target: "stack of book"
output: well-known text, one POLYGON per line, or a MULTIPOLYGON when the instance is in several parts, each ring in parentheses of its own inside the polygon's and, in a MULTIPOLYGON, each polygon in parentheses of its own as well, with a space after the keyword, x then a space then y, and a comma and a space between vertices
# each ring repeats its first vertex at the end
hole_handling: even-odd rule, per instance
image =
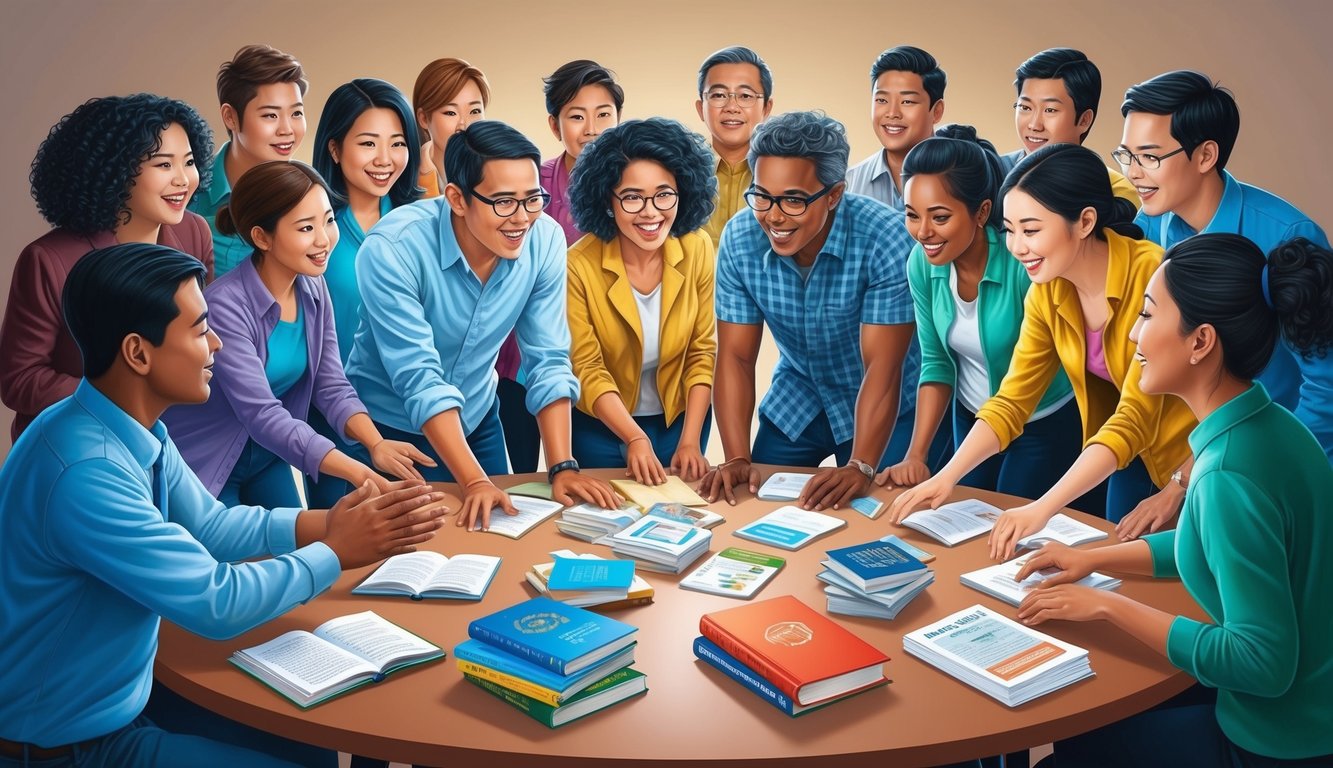
POLYGON ((797 716, 888 683, 882 670, 889 657, 789 594, 705 615, 700 618, 700 636, 694 641, 694 653, 699 659, 716 668, 788 715, 797 716))
POLYGON ((656 516, 679 521, 701 528, 711 528, 726 520, 723 516, 704 508, 689 507, 678 502, 658 502, 644 509, 627 500, 619 509, 610 510, 586 503, 573 506, 564 510, 556 525, 563 534, 588 542, 600 542, 604 537, 622 530, 648 515, 656 516))
POLYGON ((1016 706, 1093 675, 1087 651, 1025 626, 976 604, 904 636, 904 650, 1011 707, 1016 706))
POLYGON ((454 648, 455 660, 465 679, 549 727, 554 728, 647 691, 646 676, 628 667, 633 664, 637 627, 541 596, 476 620, 468 626, 469 639, 454 648))
POLYGON ((824 590, 827 600, 827 610, 832 613, 865 617, 892 619, 914 598, 934 581, 934 572, 907 550, 894 542, 882 539, 852 546, 826 551, 827 559, 823 561, 824 570, 817 577, 826 584, 824 590))
POLYGON ((712 535, 712 531, 694 526, 687 522, 649 514, 622 530, 618 531, 603 539, 619 557, 635 559, 640 568, 666 573, 680 573, 708 551, 712 535))
POLYGON ((632 573, 633 563, 625 561, 608 561, 594 554, 578 554, 568 550, 559 550, 550 553, 556 561, 534 565, 524 576, 538 593, 571 605, 604 611, 652 603, 655 593, 653 587, 641 577, 632 573), (585 589, 570 592, 552 591, 549 584, 556 562, 562 559, 574 559, 614 563, 631 568, 632 578, 627 588, 614 590, 609 588, 585 589))

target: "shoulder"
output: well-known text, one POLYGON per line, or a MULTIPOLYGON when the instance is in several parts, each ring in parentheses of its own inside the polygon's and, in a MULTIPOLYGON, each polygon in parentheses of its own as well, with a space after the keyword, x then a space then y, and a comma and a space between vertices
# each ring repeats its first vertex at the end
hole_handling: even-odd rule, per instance
MULTIPOLYGON (((60 401, 43 412, 24 432, 23 440, 27 445, 20 455, 11 454, 11 460, 17 459, 16 467, 26 463, 50 462, 59 466, 59 472, 74 471, 78 474, 97 470, 97 463, 104 465, 99 471, 105 471, 109 467, 121 472, 130 460, 124 447, 99 419, 95 418, 73 397, 60 401)), ((29 466, 29 471, 43 471, 39 466, 29 466)))
POLYGON ((586 234, 568 248, 567 255, 569 274, 574 275, 590 274, 595 270, 600 268, 606 244, 593 234, 586 234))
POLYGON ((62 228, 55 228, 28 244, 20 253, 19 261, 34 260, 41 262, 43 266, 61 266, 66 273, 80 257, 88 253, 94 247, 89 236, 62 228))
POLYGON ((395 243, 411 239, 424 238, 430 240, 436 239, 441 217, 449 215, 449 210, 445 198, 440 196, 397 207, 385 214, 366 236, 366 244, 373 241, 395 243))
POLYGON ((180 223, 164 226, 178 243, 174 246, 183 252, 196 257, 202 261, 204 256, 212 251, 212 235, 207 222, 203 217, 192 211, 186 210, 180 223))
POLYGON ((1148 280, 1161 264, 1164 251, 1162 246, 1148 239, 1134 239, 1108 231, 1107 235, 1114 251, 1118 249, 1127 255, 1130 280, 1134 285, 1145 286, 1148 280))
POLYGON ((905 214, 873 198, 853 193, 846 193, 836 214, 844 219, 834 224, 834 230, 843 229, 850 245, 855 249, 875 253, 890 251, 899 257, 894 263, 901 265, 905 259, 905 254, 915 244, 905 226, 905 214))
POLYGON ((1280 196, 1262 188, 1242 182, 1237 182, 1242 192, 1242 206, 1247 216, 1255 216, 1269 226, 1284 229, 1299 225, 1306 224, 1317 227, 1309 216, 1280 196))
POLYGON ((557 261, 563 265, 567 259, 569 248, 561 225, 547 214, 544 213, 531 221, 530 229, 524 244, 524 248, 535 255, 542 261, 557 261))
POLYGON ((848 170, 846 176, 849 182, 856 180, 867 180, 875 175, 879 164, 880 150, 876 152, 852 166, 848 170))

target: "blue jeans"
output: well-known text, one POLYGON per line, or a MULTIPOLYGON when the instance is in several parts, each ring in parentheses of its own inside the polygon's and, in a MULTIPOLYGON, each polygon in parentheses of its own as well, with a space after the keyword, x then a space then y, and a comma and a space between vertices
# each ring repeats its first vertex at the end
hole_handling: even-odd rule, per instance
MULTIPOLYGON (((572 428, 571 439, 572 454, 582 468, 624 468, 627 464, 627 447, 610 429, 597 419, 573 408, 571 415, 572 428)), ((632 417, 648 437, 658 461, 665 467, 670 467, 671 460, 679 443, 685 420, 684 414, 679 415, 672 425, 667 425, 663 414, 632 417)), ((700 434, 700 450, 706 450, 711 428, 711 408, 705 415, 700 434)))
POLYGON ((499 413, 510 465, 514 473, 536 472, 541 444, 540 435, 536 418, 526 409, 526 386, 515 381, 500 377, 497 388, 497 398, 499 402, 499 413))
POLYGON ((228 479, 218 494, 218 498, 225 506, 254 505, 270 508, 279 507, 302 507, 291 466, 250 438, 242 451, 228 479))
POLYGON ((1116 524, 1136 507, 1140 502, 1156 493, 1160 490, 1153 482, 1141 458, 1137 457, 1125 468, 1118 470, 1109 477, 1105 484, 1106 488, 1105 519, 1116 524))
MULTIPOLYGON (((504 434, 499 415, 499 403, 497 398, 492 404, 486 415, 474 430, 466 436, 466 442, 486 475, 501 475, 509 473, 504 434)), ((423 433, 405 432, 376 422, 376 426, 383 438, 411 443, 436 462, 437 466, 432 468, 420 465, 416 466, 427 482, 454 482, 455 478, 423 433)), ((356 445, 351 448, 351 456, 372 467, 368 451, 364 446, 356 445)))
MULTIPOLYGON (((1072 398, 1068 403, 1041 419, 1025 425, 1023 433, 1001 453, 991 457, 961 478, 958 484, 1033 499, 1038 498, 1052 487, 1070 467, 1081 451, 1082 424, 1077 404, 1072 398)), ((960 445, 977 420, 975 414, 955 398, 952 406, 954 439, 960 445)), ((1092 500, 1082 497, 1070 506, 1100 517, 1105 511, 1104 492, 1092 500)))
MULTIPOLYGON (((828 456, 833 455, 838 466, 844 466, 850 458, 853 441, 849 440, 839 443, 835 441, 826 415, 822 410, 796 439, 790 439, 763 414, 759 414, 759 427, 752 449, 752 460, 757 463, 787 466, 816 467, 828 456)), ((915 415, 915 411, 899 414, 888 444, 877 465, 878 470, 899 462, 905 456, 910 443, 915 415)), ((952 451, 952 439, 947 430, 938 430, 929 452, 928 463, 934 471, 944 464, 952 451)))
MULTIPOLYGON (((308 476, 305 477, 307 500, 309 507, 315 509, 331 508, 341 498, 352 490, 351 483, 342 478, 324 473, 317 482, 308 476)), ((353 446, 345 442, 320 411, 312 405, 308 413, 307 422, 317 433, 331 440, 336 448, 349 456, 353 455, 353 446)))

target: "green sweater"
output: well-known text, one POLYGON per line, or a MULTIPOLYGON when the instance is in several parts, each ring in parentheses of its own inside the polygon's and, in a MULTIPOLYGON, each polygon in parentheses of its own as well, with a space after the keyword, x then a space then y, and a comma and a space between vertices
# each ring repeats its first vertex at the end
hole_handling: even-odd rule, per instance
POLYGON ((1267 757, 1293 759, 1333 753, 1333 579, 1333 468, 1311 432, 1287 410, 1273 403, 1262 385, 1256 384, 1206 417, 1189 436, 1196 462, 1177 529, 1147 536, 1156 576, 1178 576, 1213 624, 1176 616, 1168 633, 1167 654, 1172 663, 1218 691, 1217 718, 1224 733, 1239 747, 1267 757))

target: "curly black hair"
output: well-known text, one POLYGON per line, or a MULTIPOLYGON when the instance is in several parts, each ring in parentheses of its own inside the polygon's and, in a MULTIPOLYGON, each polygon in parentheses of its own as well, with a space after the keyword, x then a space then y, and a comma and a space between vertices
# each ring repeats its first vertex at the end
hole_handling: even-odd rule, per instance
POLYGON ((200 176, 200 189, 207 189, 211 181, 212 134, 207 124, 192 107, 181 101, 143 93, 134 95, 94 98, 84 103, 54 125, 34 156, 29 177, 32 195, 42 216, 52 225, 87 234, 112 230, 129 220, 128 201, 142 162, 161 147, 161 132, 171 124, 179 124, 187 134, 200 176))
POLYGON ((607 216, 608 202, 626 167, 632 160, 645 159, 657 162, 673 174, 677 182, 678 212, 669 234, 677 237, 696 230, 706 223, 714 209, 717 186, 714 160, 703 137, 687 129, 676 120, 653 118, 627 121, 604 132, 584 148, 575 163, 568 189, 572 213, 579 229, 607 242, 618 236, 614 218, 607 216))

